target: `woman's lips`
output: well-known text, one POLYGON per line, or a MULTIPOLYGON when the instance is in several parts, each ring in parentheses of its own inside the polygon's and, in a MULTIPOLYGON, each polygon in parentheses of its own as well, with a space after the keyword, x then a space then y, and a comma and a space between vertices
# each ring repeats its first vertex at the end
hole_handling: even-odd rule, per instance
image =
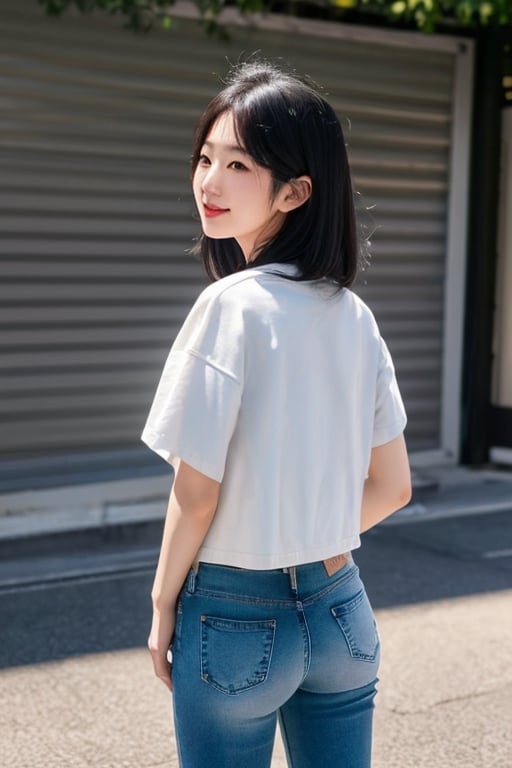
POLYGON ((204 207, 205 216, 209 218, 215 217, 220 215, 229 211, 229 209, 222 208, 205 204, 204 207))

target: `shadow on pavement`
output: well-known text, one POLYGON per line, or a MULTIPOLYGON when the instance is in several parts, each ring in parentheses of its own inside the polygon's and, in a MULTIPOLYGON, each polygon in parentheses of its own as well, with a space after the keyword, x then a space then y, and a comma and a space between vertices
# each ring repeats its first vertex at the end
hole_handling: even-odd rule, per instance
POLYGON ((512 508, 510 511, 469 515, 399 524, 389 523, 382 524, 364 536, 362 548, 356 555, 370 597, 375 608, 386 608, 422 602, 453 598, 512 588, 512 508))
POLYGON ((153 573, 135 571, 100 577, 89 577, 81 581, 73 579, 44 585, 7 591, 0 595, 1 642, 0 647, 0 668, 58 660, 72 656, 141 647, 146 644, 150 618, 150 593, 153 573))
MULTIPOLYGON (((45 581, 35 574, 34 580, 0 590, 0 668, 46 662, 84 654, 97 653, 145 646, 151 613, 150 594, 154 568, 154 558, 160 535, 160 525, 144 536, 144 550, 140 549, 137 561, 137 543, 122 538, 118 544, 123 550, 123 568, 89 570, 89 574, 45 581), (132 561, 125 555, 132 547, 132 561), (139 556, 143 550, 146 554, 146 563, 139 556)), ((362 548, 354 554, 375 609, 389 608, 512 588, 512 557, 505 555, 509 548, 512 554, 512 512, 498 512, 443 519, 382 524, 364 536, 362 548)), ((66 552, 68 563, 79 562, 84 553, 78 550, 66 552)), ((102 558, 114 558, 115 549, 111 540, 102 558)))

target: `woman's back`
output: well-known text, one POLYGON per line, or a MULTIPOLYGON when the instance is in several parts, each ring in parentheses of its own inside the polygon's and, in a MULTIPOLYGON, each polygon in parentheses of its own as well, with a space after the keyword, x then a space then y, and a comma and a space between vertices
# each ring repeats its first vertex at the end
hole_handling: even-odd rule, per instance
POLYGON ((349 289, 337 290, 328 280, 300 282, 288 278, 298 272, 295 266, 274 264, 247 270, 217 281, 204 291, 187 319, 169 357, 143 438, 167 458, 175 454, 223 484, 217 511, 198 557, 203 561, 259 569, 287 566, 326 558, 358 547, 361 499, 371 448, 392 439, 404 429, 405 419, 402 402, 394 378, 393 366, 370 310, 349 289), (175 418, 165 406, 170 402, 180 413, 178 431, 175 418), (180 381, 179 401, 172 383, 180 381), (172 433, 166 425, 170 418, 172 433))

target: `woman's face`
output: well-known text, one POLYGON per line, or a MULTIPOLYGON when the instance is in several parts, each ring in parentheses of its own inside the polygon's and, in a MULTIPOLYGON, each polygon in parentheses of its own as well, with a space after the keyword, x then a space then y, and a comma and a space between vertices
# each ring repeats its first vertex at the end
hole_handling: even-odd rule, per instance
POLYGON ((251 261, 259 248, 279 231, 286 216, 286 207, 283 203, 283 190, 273 197, 272 193, 273 183, 270 171, 256 164, 237 140, 232 112, 224 112, 215 122, 203 145, 198 164, 193 177, 193 190, 204 233, 211 238, 235 238, 240 246, 247 261, 251 261))

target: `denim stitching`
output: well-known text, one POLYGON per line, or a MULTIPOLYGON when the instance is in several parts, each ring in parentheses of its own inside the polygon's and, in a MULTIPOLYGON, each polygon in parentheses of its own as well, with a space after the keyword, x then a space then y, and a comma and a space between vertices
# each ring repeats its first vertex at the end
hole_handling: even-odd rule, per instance
POLYGON ((259 598, 244 594, 220 592, 213 590, 209 590, 202 588, 196 588, 194 594, 203 597, 246 603, 270 607, 292 608, 296 608, 296 600, 292 599, 281 599, 259 598))
MULTIPOLYGON (((358 565, 352 564, 347 572, 341 573, 338 579, 321 590, 306 598, 302 601, 304 605, 310 605, 320 600, 334 590, 355 576, 357 576, 359 572, 358 565)), ((346 569, 342 569, 343 572, 346 569)))
POLYGON ((367 596, 363 588, 362 590, 346 603, 339 606, 335 606, 331 608, 331 613, 343 634, 346 640, 350 654, 355 659, 371 662, 376 661, 380 645, 380 641, 375 620, 373 618, 373 625, 375 633, 375 645, 372 653, 367 653, 360 648, 356 637, 353 632, 353 627, 346 619, 357 610, 365 600, 367 596))
POLYGON ((303 605, 300 603, 300 613, 302 620, 301 622, 303 631, 303 635, 305 642, 304 665, 304 670, 303 677, 301 683, 305 680, 308 674, 311 664, 311 638, 303 605))
POLYGON ((276 619, 262 620, 236 620, 224 619, 205 615, 202 619, 201 636, 201 676, 203 681, 225 695, 232 696, 246 692, 265 682, 268 678, 275 640, 276 619), (233 627, 232 631, 239 633, 256 631, 264 633, 266 637, 262 637, 263 651, 263 656, 259 664, 262 671, 257 674, 258 670, 254 671, 251 678, 245 685, 230 689, 215 679, 209 671, 212 661, 208 661, 206 629, 209 628, 208 620, 212 623, 210 627, 214 628, 215 623, 226 631, 230 631, 229 626, 233 627))

